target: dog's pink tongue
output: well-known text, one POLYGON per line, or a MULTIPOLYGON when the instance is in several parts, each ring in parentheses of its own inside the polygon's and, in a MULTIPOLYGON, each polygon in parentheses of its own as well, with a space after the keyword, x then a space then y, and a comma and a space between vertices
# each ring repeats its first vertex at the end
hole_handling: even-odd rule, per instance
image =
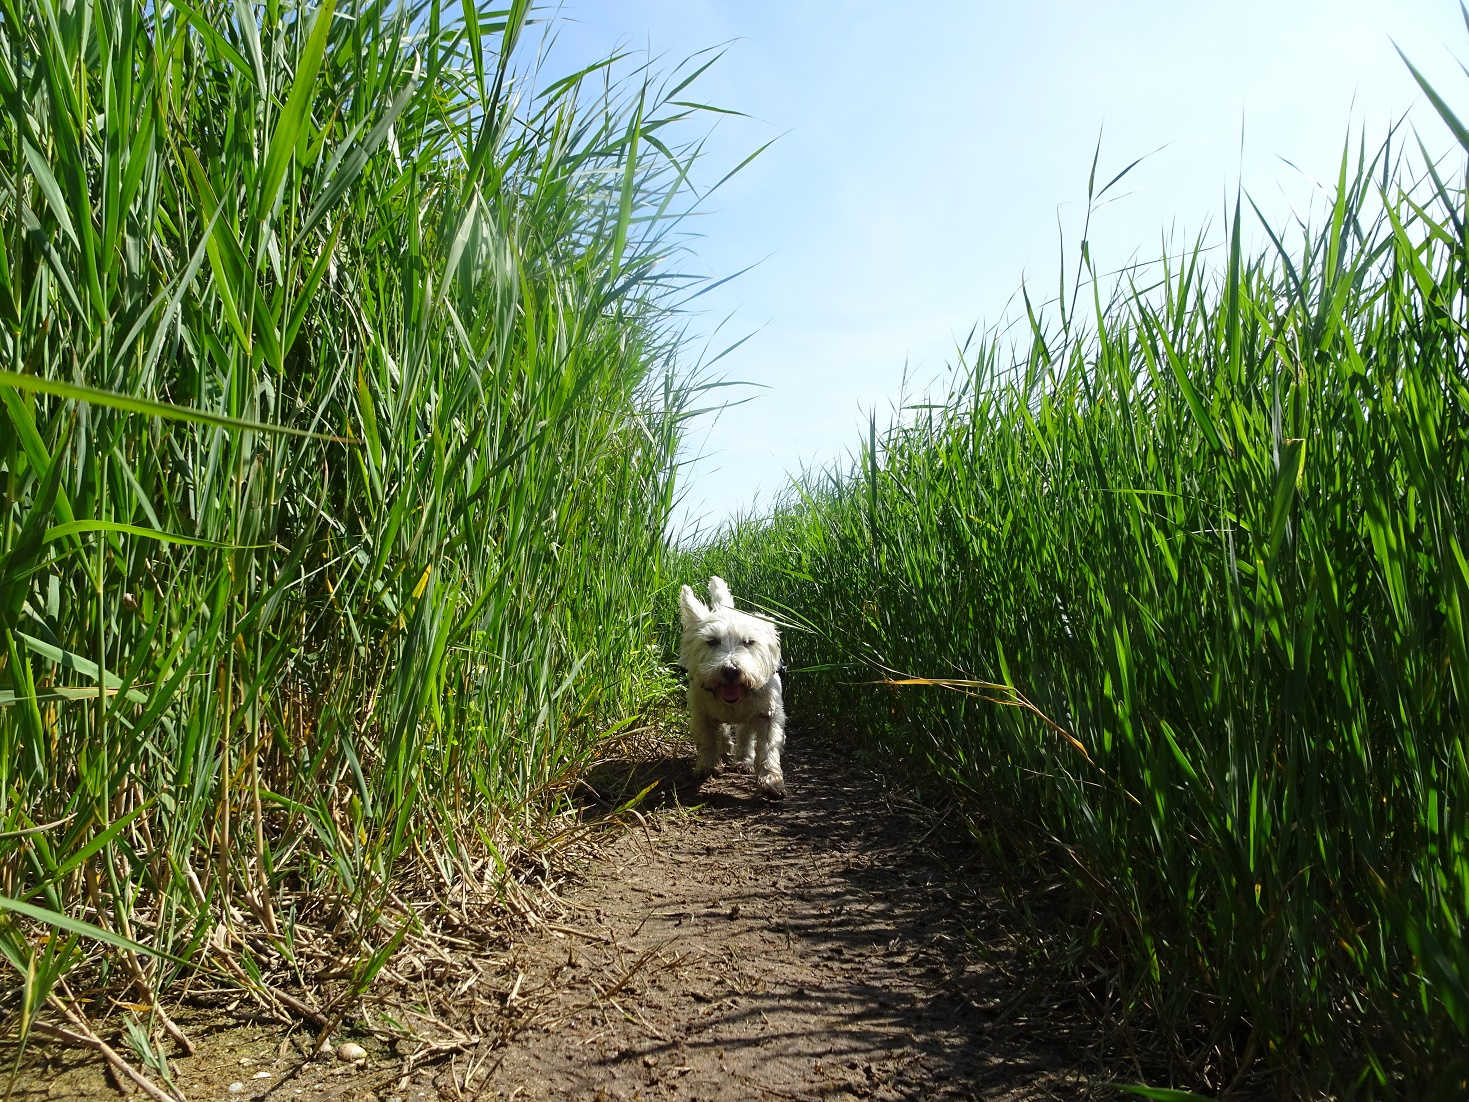
POLYGON ((740 699, 742 692, 742 687, 737 683, 728 683, 722 685, 719 690, 720 697, 727 703, 735 703, 740 699))

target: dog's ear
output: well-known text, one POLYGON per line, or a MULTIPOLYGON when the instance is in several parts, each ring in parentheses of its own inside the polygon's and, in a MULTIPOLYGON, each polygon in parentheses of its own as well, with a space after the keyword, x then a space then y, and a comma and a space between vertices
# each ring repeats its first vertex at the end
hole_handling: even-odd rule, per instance
POLYGON ((680 592, 680 611, 683 624, 686 628, 707 617, 710 611, 695 595, 692 589, 687 585, 682 585, 680 592))
POLYGON ((725 581, 717 576, 710 576, 708 586, 711 609, 728 608, 734 608, 734 603, 730 591, 725 581))

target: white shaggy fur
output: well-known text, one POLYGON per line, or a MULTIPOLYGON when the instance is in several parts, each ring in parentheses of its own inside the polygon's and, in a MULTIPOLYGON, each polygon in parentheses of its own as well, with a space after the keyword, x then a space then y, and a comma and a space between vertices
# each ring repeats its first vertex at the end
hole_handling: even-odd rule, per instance
POLYGON ((704 605, 686 584, 679 591, 682 627, 681 660, 689 674, 689 702, 691 733, 697 749, 696 770, 702 777, 714 773, 727 753, 745 768, 754 770, 758 790, 767 796, 784 797, 786 790, 781 765, 785 721, 780 674, 781 656, 778 630, 769 619, 736 610, 726 582, 717 576, 708 579, 709 606, 704 605))

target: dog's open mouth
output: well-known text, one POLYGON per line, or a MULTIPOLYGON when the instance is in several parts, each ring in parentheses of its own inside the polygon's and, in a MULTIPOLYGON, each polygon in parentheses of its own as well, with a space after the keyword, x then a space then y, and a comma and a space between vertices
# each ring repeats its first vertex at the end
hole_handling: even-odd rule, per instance
POLYGON ((735 703, 739 701, 744 691, 743 687, 738 681, 720 684, 715 690, 718 696, 726 703, 735 703))

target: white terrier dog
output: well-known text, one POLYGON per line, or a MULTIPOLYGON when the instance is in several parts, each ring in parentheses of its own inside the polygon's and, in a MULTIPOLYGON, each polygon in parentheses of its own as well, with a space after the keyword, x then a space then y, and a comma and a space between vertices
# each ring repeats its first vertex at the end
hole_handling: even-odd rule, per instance
POLYGON ((784 714, 780 676, 781 654, 777 629, 769 619, 736 610, 726 582, 715 575, 708 582, 710 604, 706 607, 686 584, 680 590, 682 629, 681 660, 689 675, 689 703, 691 730, 697 751, 696 771, 702 778, 716 771, 724 755, 732 754, 745 769, 754 769, 758 791, 770 797, 783 797, 786 793, 780 759, 784 743, 784 714))

